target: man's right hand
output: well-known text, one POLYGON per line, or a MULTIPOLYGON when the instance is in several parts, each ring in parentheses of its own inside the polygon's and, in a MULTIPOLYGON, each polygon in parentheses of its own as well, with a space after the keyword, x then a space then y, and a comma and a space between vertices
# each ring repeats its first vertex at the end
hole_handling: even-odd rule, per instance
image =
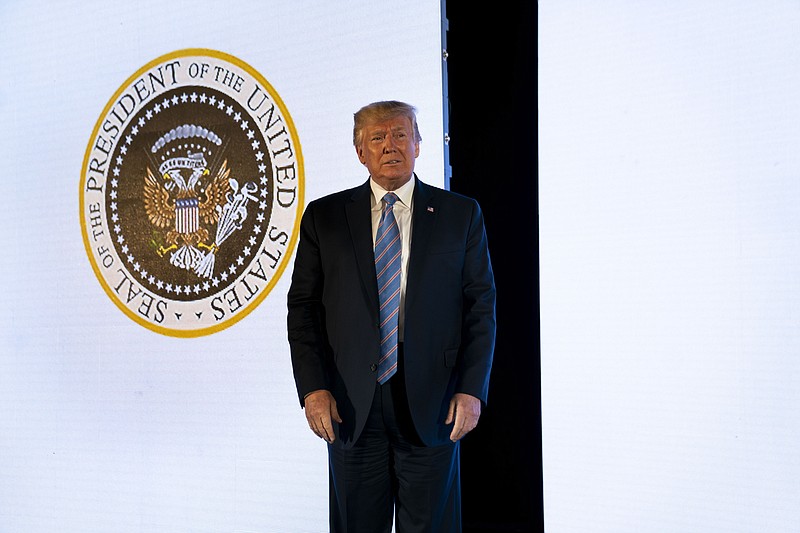
POLYGON ((323 439, 330 444, 334 442, 335 438, 332 421, 334 421, 341 424, 342 420, 338 412, 336 402, 330 391, 322 389, 312 392, 305 396, 304 400, 305 412, 310 428, 317 436, 323 439))

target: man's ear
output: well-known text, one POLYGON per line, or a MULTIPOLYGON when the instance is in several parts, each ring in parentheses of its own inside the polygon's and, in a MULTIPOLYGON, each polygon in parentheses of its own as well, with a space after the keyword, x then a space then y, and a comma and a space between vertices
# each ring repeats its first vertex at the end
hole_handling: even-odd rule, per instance
POLYGON ((361 147, 357 146, 356 145, 355 150, 356 152, 360 162, 363 164, 365 164, 365 160, 363 156, 363 151, 361 147))

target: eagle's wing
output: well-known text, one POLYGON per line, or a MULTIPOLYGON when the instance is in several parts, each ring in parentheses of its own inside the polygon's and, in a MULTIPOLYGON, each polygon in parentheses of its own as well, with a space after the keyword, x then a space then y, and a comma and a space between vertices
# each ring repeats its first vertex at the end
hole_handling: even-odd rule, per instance
POLYGON ((166 228, 172 225, 175 215, 175 210, 174 203, 170 201, 169 193, 159 182, 148 166, 144 186, 144 203, 147 216, 151 223, 160 228, 166 228))
POLYGON ((205 199, 199 203, 199 214, 205 224, 213 224, 217 222, 219 217, 216 207, 226 202, 226 196, 231 190, 229 181, 230 169, 227 168, 227 160, 225 160, 214 178, 205 189, 205 199))

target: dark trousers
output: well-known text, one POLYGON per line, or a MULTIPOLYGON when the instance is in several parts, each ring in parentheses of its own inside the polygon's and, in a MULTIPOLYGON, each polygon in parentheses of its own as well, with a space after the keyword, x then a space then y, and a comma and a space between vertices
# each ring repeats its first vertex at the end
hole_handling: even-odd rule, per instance
POLYGON ((399 372, 383 385, 377 385, 370 413, 364 431, 351 449, 343 449, 335 444, 329 446, 330 500, 330 527, 332 533, 391 533, 394 512, 396 533, 461 533, 461 509, 459 459, 459 443, 451 443, 435 447, 425 447, 417 436, 410 417, 401 374, 399 372))

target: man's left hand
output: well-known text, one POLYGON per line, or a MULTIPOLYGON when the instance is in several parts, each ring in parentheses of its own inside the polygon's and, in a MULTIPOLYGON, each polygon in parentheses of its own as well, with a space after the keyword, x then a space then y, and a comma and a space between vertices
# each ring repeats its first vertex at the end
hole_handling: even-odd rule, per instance
POLYGON ((476 397, 463 393, 455 393, 450 402, 448 414, 444 424, 449 424, 454 423, 450 438, 452 442, 456 442, 476 427, 481 413, 481 401, 476 397))

